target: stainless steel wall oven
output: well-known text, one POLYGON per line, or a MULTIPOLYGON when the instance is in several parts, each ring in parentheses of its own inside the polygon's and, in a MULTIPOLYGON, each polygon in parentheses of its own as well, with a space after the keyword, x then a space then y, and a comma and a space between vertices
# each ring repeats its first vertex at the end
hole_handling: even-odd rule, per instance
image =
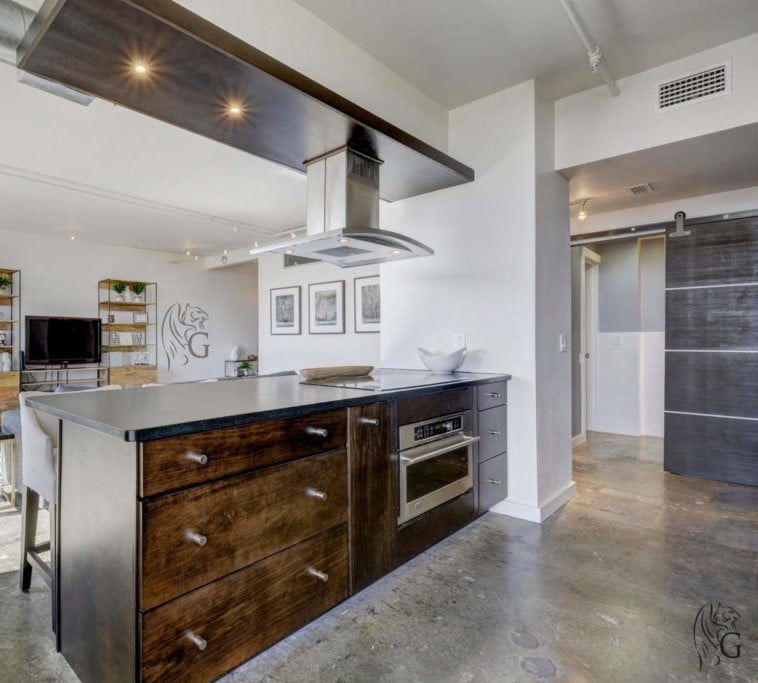
POLYGON ((473 488, 473 446, 480 439, 471 435, 472 411, 466 411, 400 426, 398 430, 399 458, 399 486, 400 490, 398 523, 401 524, 473 488))

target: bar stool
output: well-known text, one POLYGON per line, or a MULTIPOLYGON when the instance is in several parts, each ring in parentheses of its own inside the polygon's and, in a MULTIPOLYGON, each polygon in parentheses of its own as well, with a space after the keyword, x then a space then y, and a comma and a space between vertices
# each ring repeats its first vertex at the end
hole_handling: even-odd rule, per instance
POLYGON ((58 440, 56 419, 53 424, 47 422, 44 429, 34 409, 27 405, 27 398, 39 395, 47 395, 43 392, 23 392, 18 395, 21 418, 21 443, 24 461, 22 508, 22 517, 20 571, 20 589, 25 592, 29 590, 33 567, 37 570, 51 590, 52 602, 52 623, 53 631, 57 630, 56 597, 54 575, 55 549, 55 531, 57 503, 57 488, 56 465, 58 440), (40 544, 36 543, 40 496, 48 502, 50 519, 50 540, 40 544), (48 550, 51 554, 51 560, 48 564, 41 557, 41 553, 48 550))
MULTIPOLYGON (((37 569, 51 590, 52 630, 57 633, 56 545, 57 541, 56 524, 58 497, 57 468, 59 419, 45 413, 39 413, 26 403, 28 398, 41 395, 50 396, 48 392, 23 392, 18 395, 21 418, 21 444, 24 462, 20 571, 19 583, 21 591, 27 592, 30 588, 32 568, 37 569), (40 544, 36 543, 38 515, 40 497, 48 502, 50 521, 50 540, 40 544), (48 564, 39 555, 49 549, 51 558, 48 564)), ((120 384, 107 386, 84 391, 98 391, 121 388, 120 384)))

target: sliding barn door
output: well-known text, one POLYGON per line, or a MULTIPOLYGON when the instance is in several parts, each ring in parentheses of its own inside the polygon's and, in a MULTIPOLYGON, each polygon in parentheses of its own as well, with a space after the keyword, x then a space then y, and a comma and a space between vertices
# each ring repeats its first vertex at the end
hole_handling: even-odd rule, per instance
POLYGON ((666 350, 664 463, 666 471, 705 478, 747 484, 758 485, 758 217, 735 219, 687 226, 688 236, 667 236, 666 265, 666 350))

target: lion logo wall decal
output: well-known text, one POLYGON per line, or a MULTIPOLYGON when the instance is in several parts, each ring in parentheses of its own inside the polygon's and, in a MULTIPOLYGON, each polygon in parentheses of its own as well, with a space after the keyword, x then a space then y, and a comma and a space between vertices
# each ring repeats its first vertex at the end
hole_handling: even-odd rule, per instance
POLYGON ((187 303, 183 305, 177 302, 168 307, 164 315, 161 326, 161 336, 164 350, 167 360, 167 368, 171 369, 172 363, 176 365, 187 365, 191 357, 202 359, 208 357, 210 345, 208 341, 209 337, 206 327, 209 316, 207 312, 198 306, 187 303))
POLYGON ((740 634, 737 630, 737 621, 740 617, 739 613, 732 608, 719 602, 715 608, 711 602, 703 604, 697 614, 693 628, 693 638, 699 661, 699 669, 703 669, 704 664, 719 665, 722 656, 732 659, 738 658, 741 652, 740 634))

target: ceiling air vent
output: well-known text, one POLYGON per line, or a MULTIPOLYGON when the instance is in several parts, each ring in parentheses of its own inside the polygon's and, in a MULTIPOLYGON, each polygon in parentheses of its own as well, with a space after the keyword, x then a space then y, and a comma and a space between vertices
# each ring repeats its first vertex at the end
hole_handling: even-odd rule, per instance
POLYGON ((698 100, 708 99, 727 94, 731 91, 730 82, 730 63, 728 61, 717 66, 688 75, 665 83, 659 84, 657 96, 657 109, 662 111, 698 100))
POLYGON ((651 184, 647 183, 636 185, 637 186, 626 187, 625 190, 629 195, 633 196, 637 196, 642 195, 655 191, 651 184))

